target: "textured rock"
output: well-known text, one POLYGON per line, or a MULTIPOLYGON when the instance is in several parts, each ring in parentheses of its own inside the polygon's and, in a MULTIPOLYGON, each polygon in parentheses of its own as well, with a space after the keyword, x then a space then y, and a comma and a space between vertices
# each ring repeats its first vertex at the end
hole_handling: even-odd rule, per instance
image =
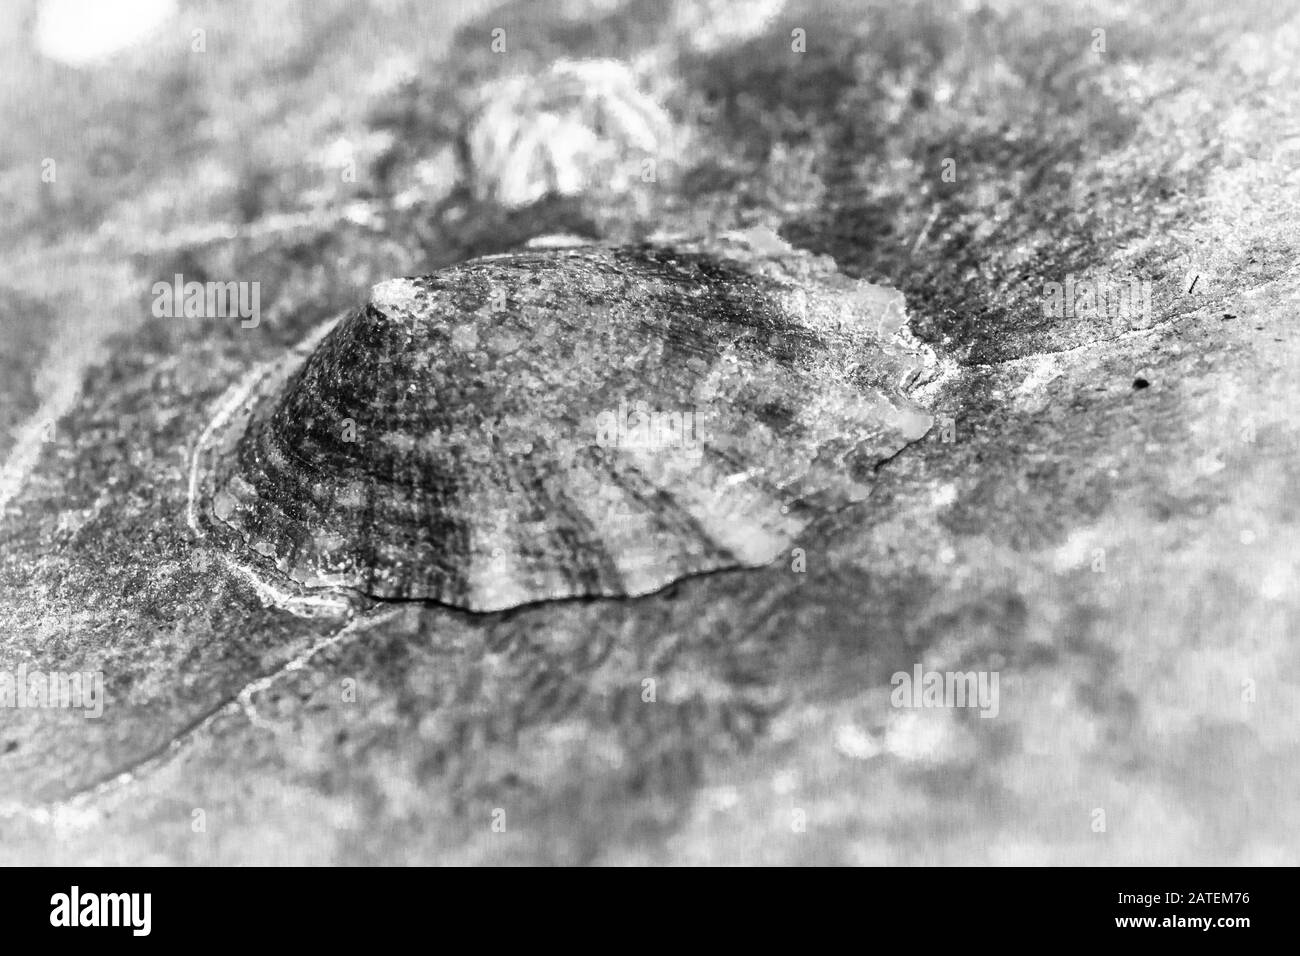
POLYGON ((358 21, 349 3, 315 0, 269 41, 246 27, 258 4, 214 6, 204 17, 233 56, 176 57, 191 38, 187 22, 99 71, 50 70, 1 29, 15 94, 0 102, 11 147, 3 162, 0 334, 10 343, 0 386, 17 451, 6 456, 0 534, 0 668, 97 669, 105 675, 104 717, 35 708, 0 712, 0 859, 43 863, 915 863, 1236 864, 1300 862, 1300 771, 1294 729, 1300 719, 1300 568, 1295 551, 1300 347, 1296 167, 1285 143, 1300 112, 1300 18, 1278 3, 1165 2, 1100 9, 1095 4, 790 2, 761 30, 684 49, 658 0, 611 5, 523 0, 452 32, 447 4, 382 5, 358 21), (480 616, 421 602, 320 618, 291 614, 185 519, 192 452, 228 388, 364 297, 380 277, 421 274, 565 230, 610 242, 745 229, 758 223, 835 260, 841 272, 904 291, 911 327, 951 364, 924 392, 937 426, 874 472, 867 501, 813 522, 800 536, 806 572, 784 561, 743 573, 699 575, 641 599, 553 602, 480 616), (659 176, 649 217, 628 197, 586 193, 509 209, 468 189, 410 190, 420 163, 455 152, 483 90, 506 75, 537 74, 557 59, 641 60, 650 53, 676 78, 662 106, 694 139, 679 177, 659 176), (262 283, 262 324, 149 319, 149 286, 175 274, 262 283), (1042 288, 1071 274, 1152 281, 1153 321, 1133 330, 1043 312, 1042 288), (1000 714, 892 708, 891 674, 926 669, 1000 671, 1000 714), (303 163, 342 135, 364 144, 380 129, 393 151, 350 183, 303 163), (402 48, 417 79, 364 95, 402 48), (58 159, 58 182, 37 182, 45 155, 58 159), (509 54, 489 50, 494 27, 508 30, 509 54), (793 28, 807 30, 807 52, 791 51, 793 28), (1091 51, 1095 28, 1106 28, 1107 53, 1091 51), (48 442, 35 414, 58 418, 48 442))

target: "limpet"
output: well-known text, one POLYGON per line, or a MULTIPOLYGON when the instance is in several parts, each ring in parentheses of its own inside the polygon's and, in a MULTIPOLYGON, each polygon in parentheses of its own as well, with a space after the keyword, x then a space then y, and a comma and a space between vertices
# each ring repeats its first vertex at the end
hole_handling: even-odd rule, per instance
POLYGON ((751 252, 740 259, 691 245, 546 248, 475 259, 425 276, 387 280, 374 287, 367 303, 266 368, 195 459, 199 502, 208 523, 248 567, 306 589, 347 589, 380 599, 425 599, 481 613, 551 599, 644 595, 690 574, 769 563, 789 548, 813 516, 865 497, 873 466, 925 434, 932 419, 906 392, 933 364, 933 355, 906 330, 900 292, 841 276, 819 259, 751 252))

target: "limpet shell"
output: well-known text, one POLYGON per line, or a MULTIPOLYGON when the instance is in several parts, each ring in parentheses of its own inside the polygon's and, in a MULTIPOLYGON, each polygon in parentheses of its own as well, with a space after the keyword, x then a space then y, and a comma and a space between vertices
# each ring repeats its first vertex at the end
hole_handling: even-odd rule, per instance
POLYGON ((424 276, 389 280, 374 287, 368 303, 259 372, 237 410, 201 451, 201 504, 209 522, 258 573, 285 577, 306 588, 347 588, 381 599, 429 599, 473 611, 492 611, 546 599, 645 595, 689 574, 768 563, 790 547, 812 516, 865 497, 872 467, 926 432, 932 420, 904 391, 933 361, 905 328, 900 292, 842 277, 805 256, 792 264, 752 254, 746 264, 691 247, 557 248, 480 258, 424 276))

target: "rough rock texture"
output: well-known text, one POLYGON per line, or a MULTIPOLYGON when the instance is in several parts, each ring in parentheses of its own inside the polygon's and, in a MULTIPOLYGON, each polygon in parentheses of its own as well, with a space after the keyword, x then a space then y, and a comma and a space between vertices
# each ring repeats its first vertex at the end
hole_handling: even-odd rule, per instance
POLYGON ((1033 3, 788 3, 753 31, 728 31, 740 17, 667 15, 658 0, 591 6, 528 0, 446 27, 459 8, 389 5, 362 24, 339 2, 262 15, 254 3, 188 10, 143 46, 82 74, 41 60, 20 39, 7 42, 0 273, 0 448, 0 669, 102 670, 108 698, 99 721, 68 710, 0 710, 0 859, 31 862, 864 862, 1293 863, 1300 862, 1297 507, 1297 241, 1300 20, 1287 4, 1154 3, 1125 8, 1033 3), (483 618, 418 603, 343 619, 302 616, 275 603, 186 522, 189 457, 226 389, 389 276, 419 274, 559 231, 624 243, 659 231, 700 236, 757 226, 906 295, 913 329, 951 363, 929 395, 937 427, 876 471, 870 500, 812 524, 798 541, 806 562, 694 578, 645 599, 547 604, 483 618), (553 195, 513 210, 475 193, 463 136, 484 88, 562 59, 623 58, 691 147, 628 193, 553 195), (178 272, 196 280, 261 281, 261 323, 151 317, 150 286, 178 272), (890 676, 922 666, 999 671, 1000 712, 892 708, 890 676), (1151 309, 1138 323, 1044 309, 1044 285, 1150 281, 1151 309), (194 18, 208 29, 208 54, 189 51, 194 18), (507 53, 491 52, 492 29, 505 29, 507 53), (58 161, 57 181, 41 181, 45 157, 58 161))

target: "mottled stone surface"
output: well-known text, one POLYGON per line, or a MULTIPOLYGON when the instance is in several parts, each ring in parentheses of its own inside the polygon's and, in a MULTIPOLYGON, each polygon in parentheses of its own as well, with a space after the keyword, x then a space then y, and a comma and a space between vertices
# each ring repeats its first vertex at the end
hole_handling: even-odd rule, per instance
POLYGON ((0 669, 101 670, 107 686, 103 718, 40 709, 0 710, 0 859, 30 862, 860 862, 1297 863, 1297 663, 1297 239, 1300 19, 1285 4, 1166 3, 1096 10, 1073 4, 787 3, 755 32, 637 0, 623 5, 523 2, 448 25, 459 9, 390 5, 361 24, 340 2, 269 14, 253 3, 184 13, 141 46, 80 74, 39 59, 7 30, 1 276, 0 669), (698 577, 641 599, 548 604, 482 617, 417 602, 343 618, 302 616, 259 590, 186 522, 191 454, 226 389, 391 276, 416 275, 562 231, 617 244, 665 234, 705 237, 758 226, 907 297, 911 327, 949 364, 927 393, 937 427, 875 471, 869 500, 814 522, 797 541, 807 562, 698 577), (578 190, 512 208, 476 191, 463 138, 485 88, 558 61, 621 58, 690 146, 630 192, 578 190), (891 674, 915 667, 999 671, 999 715, 891 707, 891 674), (261 323, 152 317, 149 289, 179 272, 196 280, 261 282, 261 323), (1044 285, 1149 281, 1152 311, 1133 323, 1044 310, 1044 285), (208 53, 190 52, 193 27, 207 28, 208 53), (507 53, 491 52, 492 29, 506 30, 507 53), (57 181, 41 181, 42 159, 57 160, 57 181))

